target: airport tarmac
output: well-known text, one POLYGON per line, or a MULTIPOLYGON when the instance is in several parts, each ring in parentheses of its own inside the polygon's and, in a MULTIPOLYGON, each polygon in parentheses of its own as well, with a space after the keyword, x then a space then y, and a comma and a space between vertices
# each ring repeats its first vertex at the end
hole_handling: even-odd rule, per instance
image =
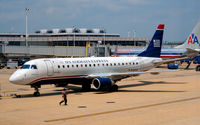
MULTIPOLYGON (((15 69, 0 69, 0 92, 2 96, 0 100, 0 125, 33 125, 37 124, 42 125, 53 125, 57 124, 62 125, 99 125, 106 124, 119 125, 123 124, 128 125, 161 125, 200 125, 200 72, 196 72, 194 68, 193 64, 189 70, 168 72, 163 72, 158 75, 144 74, 137 77, 133 77, 125 79, 117 83, 119 86, 119 92, 104 92, 102 91, 80 92, 80 86, 69 86, 70 90, 68 97, 68 106, 60 106, 58 102, 62 99, 61 94, 62 88, 56 88, 51 85, 45 85, 40 89, 41 95, 40 97, 33 97, 32 94, 34 89, 29 86, 25 86, 15 85, 8 82, 8 78, 15 69), (21 98, 17 98, 10 96, 15 94, 23 96, 21 98)), ((162 70, 160 69, 152 69, 155 70, 162 70)))

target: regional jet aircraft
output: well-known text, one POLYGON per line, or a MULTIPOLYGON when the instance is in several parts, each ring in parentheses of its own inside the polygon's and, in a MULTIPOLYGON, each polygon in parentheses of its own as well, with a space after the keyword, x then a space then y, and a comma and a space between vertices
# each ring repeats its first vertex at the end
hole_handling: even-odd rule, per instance
POLYGON ((34 96, 39 96, 40 94, 38 89, 44 84, 54 84, 57 86, 66 86, 68 83, 73 84, 78 84, 82 85, 82 89, 86 90, 90 89, 92 84, 94 89, 99 90, 106 89, 112 91, 117 91, 118 87, 115 83, 120 80, 132 76, 136 76, 140 74, 146 73, 150 73, 155 74, 159 73, 161 71, 146 71, 156 66, 162 64, 162 59, 160 58, 160 54, 161 48, 164 29, 164 24, 159 24, 156 31, 147 49, 141 53, 140 53, 138 57, 101 57, 79 58, 52 58, 36 59, 26 62, 22 67, 12 74, 9 80, 12 83, 22 85, 29 85, 35 88, 34 96))

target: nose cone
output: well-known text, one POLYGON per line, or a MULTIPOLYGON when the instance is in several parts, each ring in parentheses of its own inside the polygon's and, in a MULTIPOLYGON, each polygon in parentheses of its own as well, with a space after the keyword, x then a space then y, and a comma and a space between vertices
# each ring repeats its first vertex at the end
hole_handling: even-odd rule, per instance
POLYGON ((9 79, 10 82, 14 84, 23 84, 23 76, 19 74, 14 73, 14 75, 13 73, 9 79))

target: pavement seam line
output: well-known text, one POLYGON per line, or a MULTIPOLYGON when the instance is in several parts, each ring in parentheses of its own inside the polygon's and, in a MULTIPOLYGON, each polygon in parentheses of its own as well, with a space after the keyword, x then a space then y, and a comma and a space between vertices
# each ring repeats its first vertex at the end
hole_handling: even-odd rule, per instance
POLYGON ((193 100, 200 99, 200 96, 198 97, 189 98, 177 100, 165 102, 154 104, 147 105, 134 107, 121 109, 109 111, 102 112, 90 114, 75 116, 64 118, 54 119, 50 120, 46 120, 43 122, 52 122, 59 121, 68 120, 80 118, 95 116, 100 115, 113 113, 125 111, 132 110, 140 109, 145 108, 157 106, 161 105, 170 104, 181 102, 193 100))

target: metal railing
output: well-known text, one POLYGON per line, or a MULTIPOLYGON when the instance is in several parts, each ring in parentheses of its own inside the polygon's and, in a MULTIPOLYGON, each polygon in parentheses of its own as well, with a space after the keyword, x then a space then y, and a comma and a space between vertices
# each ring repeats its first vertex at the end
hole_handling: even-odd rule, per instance
POLYGON ((38 56, 36 55, 51 56, 86 56, 86 48, 84 47, 66 47, 50 46, 27 46, 29 47, 21 46, 9 46, 1 45, 1 49, 2 48, 0 53, 5 54, 14 54, 19 55, 17 54, 34 55, 38 56))
MULTIPOLYGON (((71 36, 67 37, 62 37, 56 36, 58 37, 28 37, 27 40, 31 42, 32 41, 73 41, 75 37, 75 41, 104 41, 104 37, 76 37, 78 36, 74 37, 71 36)), ((147 42, 151 40, 148 38, 131 38, 115 37, 105 37, 105 41, 147 41, 147 42)), ((25 41, 25 37, 0 37, 0 41, 25 41)))

